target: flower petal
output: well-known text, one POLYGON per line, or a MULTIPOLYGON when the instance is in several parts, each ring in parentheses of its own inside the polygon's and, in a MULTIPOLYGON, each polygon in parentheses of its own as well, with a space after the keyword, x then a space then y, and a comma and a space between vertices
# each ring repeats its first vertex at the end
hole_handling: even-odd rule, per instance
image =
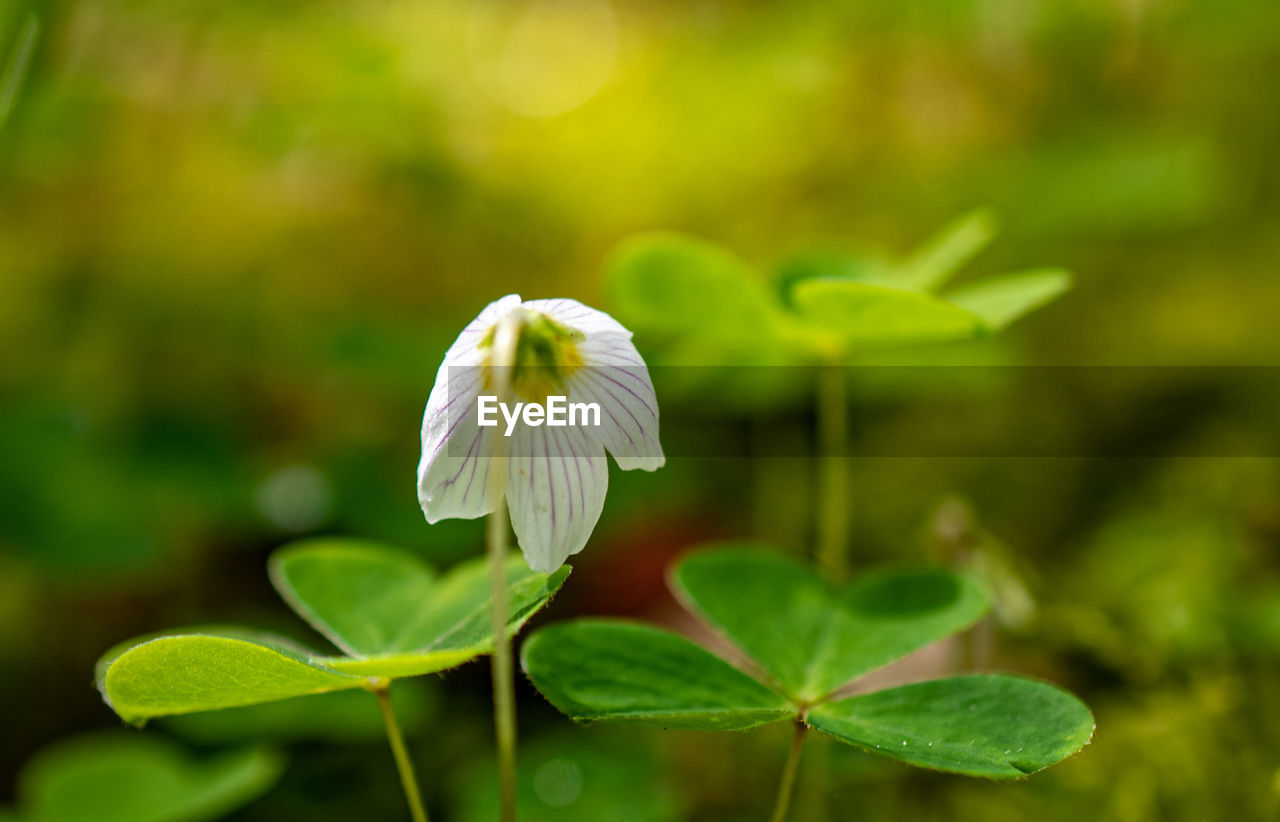
POLYGON ((652 471, 666 464, 659 438, 659 417, 655 392, 646 366, 630 340, 615 334, 596 334, 578 344, 585 365, 568 379, 571 402, 596 402, 601 406, 602 426, 588 430, 603 443, 623 470, 640 469, 652 471))
POLYGON ((623 470, 640 469, 652 471, 666 464, 658 434, 658 413, 655 393, 645 364, 631 340, 633 334, 609 315, 574 300, 565 298, 527 301, 524 305, 584 334, 585 339, 577 344, 586 366, 570 378, 570 402, 598 402, 601 407, 604 425, 591 431, 605 446, 623 470))
POLYGON ((603 507, 608 485, 608 466, 602 445, 577 427, 533 427, 520 424, 512 435, 506 494, 512 525, 527 562, 534 571, 550 573, 560 567, 568 557, 582 550, 596 525, 603 507))
POLYGON ((498 498, 490 493, 488 478, 494 437, 500 435, 497 428, 480 428, 477 423, 476 400, 482 381, 480 367, 448 367, 448 376, 442 372, 432 390, 422 428, 422 455, 418 470, 418 498, 428 522, 433 523, 446 518, 475 518, 491 512, 496 508, 498 498))
POLYGON ((564 325, 581 332, 588 337, 602 333, 623 335, 627 340, 633 336, 631 332, 606 313, 589 307, 575 300, 566 298, 527 301, 523 304, 525 308, 544 314, 564 325))
MULTIPOLYGON (((502 317, 521 305, 521 300, 518 295, 510 294, 488 304, 472 322, 468 324, 455 340, 446 353, 441 368, 452 365, 482 365, 484 358, 484 352, 478 348, 485 335, 502 317)), ((438 386, 442 375, 438 373, 436 382, 438 386)))
POLYGON ((477 424, 476 399, 482 386, 484 353, 478 346, 488 331, 503 316, 521 304, 519 296, 509 295, 489 304, 462 332, 445 354, 427 403, 421 431, 422 451, 418 471, 418 498, 428 522, 434 523, 445 518, 476 518, 496 509, 497 500, 489 492, 488 474, 494 429, 480 429, 477 424))

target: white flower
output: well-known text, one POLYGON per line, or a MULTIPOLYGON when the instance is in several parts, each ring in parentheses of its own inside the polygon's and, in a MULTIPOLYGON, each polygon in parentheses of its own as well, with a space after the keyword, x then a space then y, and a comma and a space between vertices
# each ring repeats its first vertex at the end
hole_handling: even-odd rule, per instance
POLYGON ((461 333, 446 354, 429 397, 422 425, 422 455, 418 470, 418 496, 428 522, 449 518, 474 518, 493 512, 504 495, 520 548, 532 570, 549 573, 584 547, 601 513, 608 485, 606 449, 622 469, 656 470, 666 462, 658 438, 658 408, 648 370, 631 341, 632 334, 610 316, 569 299, 523 301, 515 294, 490 303, 461 333), (478 424, 477 401, 482 393, 506 401, 544 404, 548 396, 564 396, 568 403, 598 403, 601 425, 515 425, 508 437, 502 413, 494 428, 478 424), (506 469, 505 482, 491 482, 490 471, 506 469))

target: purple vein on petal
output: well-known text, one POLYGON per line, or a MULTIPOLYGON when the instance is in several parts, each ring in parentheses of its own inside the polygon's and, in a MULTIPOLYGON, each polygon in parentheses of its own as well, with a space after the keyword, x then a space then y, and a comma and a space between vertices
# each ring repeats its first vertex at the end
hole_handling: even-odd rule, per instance
MULTIPOLYGON (((624 425, 615 417, 609 407, 611 403, 599 403, 604 414, 608 417, 614 428, 622 433, 628 439, 628 444, 634 447, 636 442, 624 425)), ((582 392, 597 402, 601 399, 593 390, 588 389, 582 392)), ((635 419, 634 415, 630 415, 639 428, 639 421, 635 419)), ((600 390, 610 397, 613 397, 601 387, 600 390)))
POLYGON ((478 376, 471 380, 470 384, 453 392, 453 395, 437 413, 444 414, 459 400, 475 397, 472 393, 472 389, 477 387, 480 381, 478 376))
MULTIPOLYGON (((483 458, 484 466, 484 470, 481 479, 481 492, 485 495, 486 505, 488 501, 489 489, 489 473, 494 461, 493 457, 483 458)), ((501 504, 501 496, 495 502, 495 504, 501 504)))
MULTIPOLYGON (((638 430, 643 438, 644 426, 630 409, 629 405, 602 385, 598 385, 599 388, 618 405, 624 409, 636 424, 638 430)), ((584 375, 584 379, 588 377, 592 375, 584 375)))
POLYGON ((615 357, 633 365, 640 366, 644 364, 629 341, 621 340, 615 343, 607 340, 600 340, 600 347, 588 346, 592 354, 602 356, 606 355, 615 357))
POLYGON ((551 518, 551 541, 554 542, 557 529, 557 513, 556 498, 554 486, 554 481, 551 474, 551 466, 549 437, 545 436, 543 438, 545 467, 547 475, 551 518))
MULTIPOLYGON (((561 460, 562 469, 562 473, 564 477, 566 494, 569 507, 569 521, 571 525, 575 521, 572 490, 566 465, 564 460, 561 460)), ((556 431, 555 435, 559 440, 561 433, 556 431)), ((567 438, 567 434, 563 435, 567 438)))
POLYGON ((454 432, 466 417, 466 415, 459 415, 437 444, 428 462, 434 462, 440 454, 441 450, 445 447, 454 432))
POLYGON ((439 487, 448 487, 454 485, 459 479, 461 474, 468 466, 468 462, 480 439, 481 433, 478 429, 476 434, 473 438, 466 454, 460 459, 461 463, 453 476, 441 483, 439 487))
MULTIPOLYGON (((583 475, 583 469, 581 461, 575 460, 574 465, 578 480, 578 485, 579 501, 582 511, 582 516, 585 523, 587 507, 585 497, 586 493, 586 484, 583 475)), ((592 478, 594 482, 594 466, 588 459, 588 466, 592 471, 592 478)))
MULTIPOLYGON (((472 468, 470 476, 462 497, 463 501, 468 500, 470 490, 475 478, 478 466, 482 458, 478 456, 473 460, 471 460, 472 468)), ((473 440, 472 445, 467 454, 467 459, 471 459, 471 453, 475 450, 484 433, 478 431, 476 438, 473 440)))
MULTIPOLYGON (((620 388, 633 396, 637 402, 644 406, 654 418, 656 421, 657 417, 656 410, 651 406, 647 400, 637 394, 630 388, 612 377, 607 373, 601 373, 600 376, 604 379, 615 384, 620 388)), ((620 398, 619 403, 622 404, 620 398)))

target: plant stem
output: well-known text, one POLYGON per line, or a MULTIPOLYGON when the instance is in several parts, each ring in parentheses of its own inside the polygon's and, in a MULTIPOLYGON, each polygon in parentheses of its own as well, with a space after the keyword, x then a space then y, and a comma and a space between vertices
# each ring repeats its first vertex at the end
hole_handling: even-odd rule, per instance
POLYGON ((820 369, 817 401, 819 448, 822 470, 817 529, 817 560, 835 582, 843 581, 847 573, 848 535, 849 526, 848 505, 847 413, 844 366, 838 361, 831 361, 820 369))
POLYGON ((428 816, 422 802, 419 788, 410 758, 393 711, 388 684, 374 690, 384 719, 387 734, 413 821, 418 822, 428 822, 428 816))
MULTIPOLYGON (((490 435, 487 449, 490 455, 486 479, 488 499, 494 501, 494 510, 488 516, 486 537, 491 589, 492 629, 494 645, 491 660, 496 754, 499 773, 500 822, 516 822, 516 724, 512 652, 507 623, 509 616, 508 590, 505 570, 508 551, 509 516, 505 495, 509 460, 507 439, 490 435)), ((512 311, 495 326, 490 362, 494 393, 501 403, 510 400, 513 394, 511 381, 520 336, 527 321, 525 313, 512 311)))
POLYGON ((802 748, 805 738, 807 727, 803 721, 797 718, 787 760, 784 767, 772 822, 785 822, 793 790, 802 748))
POLYGON ((501 806, 500 822, 514 822, 516 815, 516 725, 512 652, 507 628, 508 608, 505 568, 508 550, 507 543, 508 519, 505 501, 499 498, 498 506, 489 516, 487 524, 488 557, 492 592, 492 626, 494 638, 494 647, 491 660, 495 730, 501 806))

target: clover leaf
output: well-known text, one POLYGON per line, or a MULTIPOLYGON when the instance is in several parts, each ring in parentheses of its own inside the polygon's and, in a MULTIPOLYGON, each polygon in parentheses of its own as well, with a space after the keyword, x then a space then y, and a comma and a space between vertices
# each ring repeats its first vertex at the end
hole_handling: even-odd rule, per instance
POLYGON ((1070 287, 1070 273, 1059 269, 1040 269, 997 276, 939 293, 963 266, 994 239, 999 226, 990 211, 978 210, 959 217, 898 261, 815 250, 782 262, 772 285, 730 251, 703 240, 668 232, 637 235, 621 245, 606 265, 606 284, 618 318, 638 331, 681 341, 680 353, 695 351, 707 359, 730 356, 736 361, 759 362, 766 352, 822 362, 843 362, 859 351, 934 342, 974 339, 1002 330, 1027 313, 1050 302, 1070 287))
POLYGON ((599 720, 697 730, 738 730, 792 718, 845 743, 923 767, 985 777, 1016 777, 1047 767, 1079 750, 1091 737, 1094 722, 1088 708, 1065 690, 1032 679, 1000 674, 970 675, 895 687, 840 699, 839 693, 857 678, 975 623, 987 610, 987 600, 972 579, 943 569, 880 570, 839 589, 828 586, 807 566, 775 553, 747 547, 730 547, 691 555, 676 568, 670 581, 682 601, 737 647, 746 659, 740 669, 686 639, 665 630, 624 621, 586 619, 548 626, 534 633, 524 644, 522 662, 535 687, 559 710, 581 723, 599 720))
POLYGON ((522 646, 523 667, 541 693, 557 708, 578 721, 610 720, 624 723, 694 730, 742 730, 782 719, 794 713, 788 700, 705 649, 671 632, 628 621, 587 619, 553 625, 534 633, 522 646))
POLYGON ((990 278, 952 292, 947 297, 952 303, 976 316, 987 330, 1000 331, 1028 312, 1048 303, 1070 288, 1071 277, 1067 270, 1048 268, 1013 273, 990 278))
MULTIPOLYGON (((192 742, 203 745, 241 743, 252 741, 321 741, 343 743, 374 741, 384 738, 385 722, 374 699, 364 691, 340 690, 296 699, 288 699, 219 710, 174 715, 160 720, 164 729, 192 742)), ((434 683, 425 678, 400 679, 390 695, 398 722, 408 735, 422 728, 439 714, 440 698, 434 683)))
MULTIPOLYGON (((493 644, 488 567, 483 557, 462 563, 443 577, 436 577, 429 567, 412 555, 374 545, 341 540, 320 540, 280 548, 269 562, 271 579, 282 596, 309 624, 345 653, 341 656, 319 657, 315 661, 341 672, 388 678, 419 675, 447 669, 489 652, 493 644)), ((548 575, 531 571, 520 556, 513 554, 507 564, 509 627, 513 635, 553 595, 570 573, 567 567, 548 575)))
POLYGON ((729 547, 691 555, 675 568, 670 582, 684 604, 725 635, 750 658, 758 662, 779 689, 797 701, 814 701, 858 677, 975 623, 987 610, 986 598, 971 579, 940 569, 891 570, 872 573, 837 591, 818 578, 808 566, 773 551, 748 547, 729 547))
POLYGON ((1089 710, 1072 695, 1054 686, 1027 678, 999 674, 961 676, 889 688, 818 706, 807 717, 809 725, 846 743, 917 766, 990 778, 1017 777, 1038 771, 1075 753, 1090 740, 1094 724, 1089 710))
MULTIPOLYGON (((302 541, 280 549, 269 560, 271 579, 282 596, 304 619, 333 642, 342 654, 321 654, 281 638, 243 629, 215 629, 154 635, 123 643, 105 654, 98 663, 97 684, 108 704, 125 720, 138 725, 153 717, 257 704, 287 698, 370 686, 377 681, 431 673, 451 668, 491 651, 494 639, 489 618, 489 584, 484 560, 468 561, 441 577, 413 555, 380 545, 344 539, 302 541)), ((517 554, 506 565, 510 606, 509 632, 514 634, 555 592, 569 575, 568 567, 549 575, 532 572, 517 554)))
POLYGON ((609 297, 626 323, 659 334, 679 334, 692 329, 723 342, 744 342, 772 329, 777 320, 777 308, 763 280, 729 250, 699 239, 672 232, 655 232, 638 235, 623 242, 607 261, 609 297))
POLYGON ((250 748, 196 759, 167 741, 151 736, 124 736, 116 732, 78 737, 49 746, 35 755, 23 769, 17 785, 18 806, 9 818, 0 809, 0 817, 33 822, 196 822, 218 819, 267 791, 280 776, 284 765, 279 755, 263 749, 250 748))

